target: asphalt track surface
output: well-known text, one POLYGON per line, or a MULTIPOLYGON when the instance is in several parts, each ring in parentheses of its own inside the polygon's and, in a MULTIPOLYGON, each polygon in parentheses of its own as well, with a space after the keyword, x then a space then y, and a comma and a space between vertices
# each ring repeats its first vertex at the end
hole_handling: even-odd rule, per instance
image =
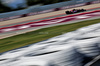
MULTIPOLYGON (((54 18, 58 17, 67 16, 66 14, 63 14, 59 15, 48 17, 43 18, 34 20, 27 21, 18 23, 16 23, 8 25, 0 26, 0 28, 5 27, 7 27, 15 25, 27 23, 32 22, 43 20, 48 19, 54 18)), ((87 11, 86 12, 95 10, 99 10, 100 8, 96 8, 94 9, 90 9, 87 11)), ((78 13, 77 12, 77 14, 78 14, 78 13)))
MULTIPOLYGON (((10 27, 10 30, 12 31, 8 32, 9 31, 8 27, 7 30, 3 30, 3 32, 2 33, 0 33, 1 36, 1 38, 6 38, 4 37, 4 34, 5 36, 8 37, 8 36, 6 36, 6 34, 10 34, 10 35, 17 35, 17 34, 20 34, 26 32, 26 31, 37 30, 37 29, 46 28, 46 27, 56 26, 56 25, 61 25, 61 24, 69 24, 69 23, 75 23, 75 22, 79 22, 84 20, 95 19, 100 17, 100 15, 99 12, 92 14, 91 13, 88 13, 88 14, 82 14, 80 15, 80 14, 74 15, 74 16, 68 17, 66 16, 62 18, 62 17, 59 17, 60 19, 50 19, 46 21, 39 22, 39 23, 37 22, 35 23, 36 22, 26 25, 25 27, 24 25, 18 26, 18 27, 15 26, 15 27, 10 27), (18 31, 13 31, 13 29, 18 31), (94 18, 94 16, 96 17, 94 18), (27 28, 26 30, 25 28, 27 28), (24 26, 24 29, 23 26, 24 26), (60 23, 58 24, 58 23, 60 23), (30 26, 30 25, 32 25, 30 26), (34 27, 34 26, 36 26, 34 27), (32 27, 30 28, 30 27, 32 27), (19 28, 17 29, 17 28, 19 28), (66 17, 67 17, 67 18, 66 17), (35 24, 35 25, 34 25, 35 24), (19 27, 20 27, 20 28, 19 27), (12 28, 12 29, 11 28, 12 28), (21 29, 20 29, 21 28, 21 29)), ((70 16, 70 15, 69 15, 70 16)))
POLYGON ((54 16, 58 17, 57 16, 59 17, 59 15, 65 15, 65 11, 67 10, 78 9, 82 9, 83 8, 87 10, 96 8, 100 8, 100 3, 97 4, 95 4, 83 6, 72 8, 58 11, 51 12, 37 15, 30 16, 21 18, 15 19, 4 21, 2 21, 0 22, 0 26, 5 26, 6 25, 7 26, 8 25, 20 23, 24 23, 28 21, 37 20, 42 19, 42 21, 45 17, 46 19, 50 17, 53 18, 54 18, 54 16))
MULTIPOLYGON (((18 19, 15 19, 16 20, 15 22, 16 22, 16 23, 9 23, 10 22, 15 20, 8 20, 8 21, 5 21, 3 22, 3 25, 1 21, 0 27, 8 27, 9 26, 17 25, 18 24, 28 23, 28 22, 39 21, 39 20, 50 19, 50 18, 61 17, 61 16, 66 16, 66 14, 64 13, 66 10, 61 10, 61 12, 60 11, 52 12, 52 14, 56 14, 56 15, 51 15, 50 13, 48 17, 48 12, 47 15, 45 15, 47 17, 37 18, 37 19, 36 18, 33 18, 32 20, 26 20, 26 21, 22 22, 20 20, 18 21, 18 19), (7 24, 7 22, 8 22, 9 24, 7 24), (62 12, 62 11, 64 11, 62 12), (56 12, 58 12, 56 13, 56 12), (17 23, 17 22, 19 22, 17 23), (6 23, 5 22, 6 22, 6 23), (4 24, 5 23, 5 24, 4 24)), ((0 39, 8 37, 15 35, 21 34, 26 32, 30 32, 31 31, 37 30, 42 28, 51 27, 51 26, 61 25, 61 24, 69 24, 70 23, 80 22, 80 21, 83 21, 83 20, 78 20, 78 21, 70 21, 65 23, 61 23, 61 24, 46 25, 46 26, 41 26, 41 27, 28 28, 28 29, 19 30, 19 31, 11 31, 11 32, 0 33, 0 39)), ((84 8, 88 10, 88 9, 97 10, 100 9, 100 7, 99 6, 100 4, 87 5, 87 6, 77 7, 77 10, 78 8, 84 8), (94 8, 96 8, 94 9, 94 8)), ((94 18, 90 18, 90 19, 95 19, 100 17, 94 17, 94 18)), ((74 8, 68 9, 67 10, 70 10, 74 8)), ((84 19, 84 20, 89 20, 89 19, 84 19)), ((34 17, 34 16, 30 16, 30 17, 34 17)), ((43 15, 43 14, 40 14, 40 15, 43 15)), ((23 18, 20 18, 20 19, 23 19, 23 18)), ((91 10, 89 10, 90 12, 91 10)), ((38 16, 38 15, 35 15, 38 16)), ((41 16, 40 16, 41 17, 41 16)), ((27 17, 26 18, 27 18, 27 17)), ((25 19, 25 18, 24 19, 25 19)))
POLYGON ((96 10, 94 11, 86 12, 78 14, 66 16, 62 17, 54 18, 46 20, 38 21, 34 22, 30 22, 25 24, 16 25, 8 27, 0 28, 0 33, 2 33, 12 31, 16 31, 25 29, 33 27, 39 27, 49 25, 61 23, 65 22, 74 21, 80 20, 87 19, 95 17, 99 17, 100 15, 100 10, 96 10))

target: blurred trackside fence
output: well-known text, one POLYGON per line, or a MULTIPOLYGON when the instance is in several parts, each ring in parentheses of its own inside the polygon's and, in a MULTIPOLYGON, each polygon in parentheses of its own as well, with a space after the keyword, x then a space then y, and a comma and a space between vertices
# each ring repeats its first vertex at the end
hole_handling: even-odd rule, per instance
POLYGON ((34 15, 46 13, 60 10, 67 9, 71 8, 76 7, 87 5, 93 4, 100 3, 100 0, 73 0, 71 1, 63 2, 54 4, 41 6, 37 7, 33 8, 35 7, 31 8, 33 7, 30 8, 30 7, 26 9, 22 10, 15 11, 11 12, 3 13, 0 14, 0 21, 3 21, 12 19, 24 17, 34 15))

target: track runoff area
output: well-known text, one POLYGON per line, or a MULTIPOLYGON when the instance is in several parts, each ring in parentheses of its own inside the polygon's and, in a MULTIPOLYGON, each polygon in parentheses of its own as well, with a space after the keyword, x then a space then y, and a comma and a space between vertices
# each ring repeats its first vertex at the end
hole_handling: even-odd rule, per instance
POLYGON ((94 10, 96 11, 86 12, 82 13, 73 15, 69 15, 67 16, 54 18, 50 19, 44 20, 33 22, 28 23, 24 24, 16 25, 13 26, 0 28, 0 33, 8 32, 12 31, 16 31, 25 29, 33 27, 37 27, 49 25, 61 23, 72 21, 75 21, 85 19, 96 17, 100 17, 100 10, 94 10))

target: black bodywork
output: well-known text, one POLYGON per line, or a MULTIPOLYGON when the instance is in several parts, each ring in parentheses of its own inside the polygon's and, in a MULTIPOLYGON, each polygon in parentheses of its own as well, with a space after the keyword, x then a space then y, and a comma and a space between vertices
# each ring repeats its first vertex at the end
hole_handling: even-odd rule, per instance
POLYGON ((66 14, 72 14, 82 12, 87 11, 84 9, 74 9, 70 11, 65 11, 66 14))

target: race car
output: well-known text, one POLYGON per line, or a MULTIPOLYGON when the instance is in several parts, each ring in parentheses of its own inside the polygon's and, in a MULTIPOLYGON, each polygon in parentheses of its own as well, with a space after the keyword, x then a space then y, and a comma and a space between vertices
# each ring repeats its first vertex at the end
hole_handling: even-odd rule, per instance
POLYGON ((86 9, 72 9, 74 10, 66 11, 65 12, 66 14, 70 14, 82 12, 86 11, 86 9))

